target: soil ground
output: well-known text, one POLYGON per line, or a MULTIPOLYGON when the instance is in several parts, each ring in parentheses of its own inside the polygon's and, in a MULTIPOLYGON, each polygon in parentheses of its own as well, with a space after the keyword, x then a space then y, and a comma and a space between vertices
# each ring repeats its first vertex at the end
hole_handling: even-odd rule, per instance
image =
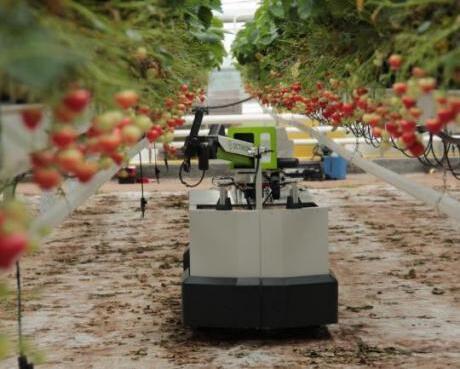
MULTIPOLYGON (((345 181, 305 183, 319 204, 330 206, 329 218, 331 267, 339 281, 339 323, 324 328, 270 332, 192 331, 181 325, 180 286, 182 269, 181 260, 188 238, 187 194, 173 179, 146 186, 149 203, 145 220, 139 217, 139 186, 107 184, 55 230, 35 255, 24 258, 22 263, 24 279, 24 330, 35 346, 46 355, 46 362, 36 368, 61 369, 135 369, 170 368, 193 369, 274 368, 281 369, 312 368, 460 368, 460 225, 395 189, 366 175, 354 175, 345 181)), ((15 336, 14 306, 13 302, 2 305, 0 331, 15 336)), ((439 188, 442 181, 440 175, 411 175, 413 180, 439 188)), ((22 194, 37 202, 37 190, 31 185, 24 185, 19 189, 22 194)), ((450 178, 448 192, 460 200, 460 183, 450 178)), ((0 363, 0 369, 16 368, 14 357, 0 363)), ((8 277, 13 287, 13 274, 8 277)))

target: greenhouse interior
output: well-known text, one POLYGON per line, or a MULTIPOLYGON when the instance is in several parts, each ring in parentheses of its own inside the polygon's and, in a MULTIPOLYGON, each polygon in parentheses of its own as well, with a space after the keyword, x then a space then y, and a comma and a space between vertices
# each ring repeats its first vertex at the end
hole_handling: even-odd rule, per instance
POLYGON ((215 369, 460 368, 460 0, 0 0, 0 369, 215 369))

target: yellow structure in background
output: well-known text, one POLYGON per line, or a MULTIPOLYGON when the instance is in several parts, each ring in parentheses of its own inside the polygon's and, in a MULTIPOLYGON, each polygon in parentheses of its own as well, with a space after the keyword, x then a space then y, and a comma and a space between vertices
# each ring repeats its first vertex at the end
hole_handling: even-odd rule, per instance
MULTIPOLYGON (((296 143, 294 146, 294 157, 301 159, 306 159, 310 160, 312 157, 315 144, 308 144, 296 143)), ((306 133, 300 132, 289 132, 288 135, 289 139, 293 140, 296 139, 311 139, 311 136, 306 133)), ((333 131, 327 133, 327 137, 332 138, 343 138, 348 136, 343 132, 337 131, 331 132, 333 131)))
MULTIPOLYGON (((294 156, 300 160, 312 160, 315 144, 310 144, 294 143, 294 156)), ((291 140, 302 139, 313 139, 310 135, 304 132, 289 132, 287 137, 291 140)), ((330 138, 343 138, 347 137, 346 133, 342 131, 331 131, 326 133, 326 136, 330 138)), ((310 121, 310 126, 313 127, 318 126, 318 123, 314 121, 310 121)), ((317 157, 313 159, 319 159, 317 157)))
MULTIPOLYGON (((372 160, 373 159, 379 159, 383 158, 388 159, 402 159, 407 157, 399 151, 393 148, 388 146, 386 150, 382 148, 375 148, 365 143, 361 143, 358 149, 364 158, 372 160)), ((294 141, 294 156, 300 160, 319 160, 319 157, 313 157, 314 148, 316 144, 312 143, 299 143, 294 141)), ((342 130, 335 131, 330 131, 324 134, 331 139, 340 138, 355 138, 352 134, 347 134, 342 130)), ((307 133, 298 131, 300 132, 288 132, 288 138, 292 140, 307 139, 313 138, 307 133)), ((312 128, 320 125, 316 122, 311 120, 309 124, 312 128)))

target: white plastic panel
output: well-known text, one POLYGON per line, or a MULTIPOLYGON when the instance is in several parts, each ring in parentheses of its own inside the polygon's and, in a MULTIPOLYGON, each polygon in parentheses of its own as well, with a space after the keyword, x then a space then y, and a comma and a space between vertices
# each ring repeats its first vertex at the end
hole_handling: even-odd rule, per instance
POLYGON ((261 212, 261 258, 262 262, 261 277, 289 277, 324 274, 329 274, 328 247, 328 209, 323 207, 311 207, 299 209, 266 209, 261 212))
MULTIPOLYGON (((268 208, 261 210, 243 210, 219 211, 212 209, 197 209, 197 204, 215 205, 219 197, 219 192, 215 190, 192 190, 190 194, 190 274, 195 276, 212 277, 288 277, 323 274, 329 273, 328 249, 328 207, 314 207, 298 209, 268 208)), ((300 197, 304 203, 312 201, 308 191, 300 191, 300 197)))
POLYGON ((260 266, 259 250, 258 215, 255 211, 234 210, 230 211, 202 210, 190 210, 190 236, 191 240, 190 255, 190 274, 194 276, 213 277, 258 277, 260 266))

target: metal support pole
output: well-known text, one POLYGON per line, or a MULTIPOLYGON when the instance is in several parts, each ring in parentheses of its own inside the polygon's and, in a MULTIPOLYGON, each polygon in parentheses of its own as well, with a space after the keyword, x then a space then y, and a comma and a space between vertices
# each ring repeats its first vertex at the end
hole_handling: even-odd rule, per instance
POLYGON ((256 164, 257 169, 255 175, 256 175, 255 184, 255 196, 256 210, 261 210, 263 207, 263 190, 262 169, 262 165, 261 161, 262 161, 260 152, 260 148, 261 147, 257 148, 257 157, 254 159, 257 161, 256 164))

